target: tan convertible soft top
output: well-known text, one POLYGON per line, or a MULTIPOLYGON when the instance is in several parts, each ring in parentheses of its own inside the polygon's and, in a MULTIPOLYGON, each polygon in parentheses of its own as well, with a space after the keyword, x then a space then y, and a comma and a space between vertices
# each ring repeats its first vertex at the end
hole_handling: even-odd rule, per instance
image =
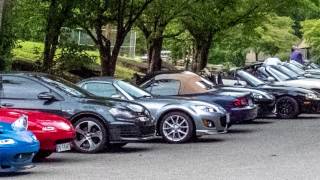
POLYGON ((186 94, 203 93, 208 91, 208 89, 202 85, 201 86, 201 81, 203 81, 203 80, 200 76, 196 74, 191 72, 186 71, 181 73, 165 74, 156 75, 155 80, 168 80, 168 79, 180 81, 181 85, 180 86, 179 94, 181 95, 186 94))

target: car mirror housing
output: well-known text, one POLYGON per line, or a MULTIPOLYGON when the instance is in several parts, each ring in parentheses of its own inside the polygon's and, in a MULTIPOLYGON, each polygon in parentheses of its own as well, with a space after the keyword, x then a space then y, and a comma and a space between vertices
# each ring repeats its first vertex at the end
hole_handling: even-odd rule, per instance
POLYGON ((37 99, 44 100, 54 100, 55 98, 55 97, 52 93, 48 92, 41 92, 43 93, 39 93, 37 97, 39 98, 37 99))

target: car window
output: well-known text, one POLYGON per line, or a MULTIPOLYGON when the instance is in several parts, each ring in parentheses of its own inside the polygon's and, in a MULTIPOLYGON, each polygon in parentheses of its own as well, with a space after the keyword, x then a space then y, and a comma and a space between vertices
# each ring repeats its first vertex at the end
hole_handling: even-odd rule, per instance
POLYGON ((291 78, 295 79, 299 77, 299 75, 293 71, 284 66, 280 66, 282 65, 276 67, 277 69, 278 70, 284 74, 290 77, 291 78))
POLYGON ((119 98, 123 96, 121 94, 112 84, 108 83, 93 82, 89 82, 89 83, 84 84, 83 88, 90 92, 91 93, 97 96, 106 97, 115 97, 119 98))
POLYGON ((2 79, 2 94, 3 98, 18 99, 38 99, 38 95, 43 92, 50 92, 50 90, 46 87, 39 83, 29 79, 21 77, 9 76, 3 76, 2 79))
POLYGON ((179 94, 180 86, 180 81, 176 80, 172 80, 169 79, 165 80, 157 80, 152 83, 147 87, 146 86, 146 90, 152 94, 157 95, 177 95, 179 94))
POLYGON ((285 81, 290 79, 290 77, 277 70, 272 67, 268 67, 269 71, 274 74, 276 74, 274 75, 282 81, 285 81))

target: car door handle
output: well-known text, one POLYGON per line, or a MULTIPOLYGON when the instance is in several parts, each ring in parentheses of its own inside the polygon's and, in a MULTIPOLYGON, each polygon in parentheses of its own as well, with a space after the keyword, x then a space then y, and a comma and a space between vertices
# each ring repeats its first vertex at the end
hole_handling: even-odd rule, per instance
POLYGON ((2 107, 13 107, 14 105, 15 104, 7 103, 3 103, 1 104, 0 105, 2 107))

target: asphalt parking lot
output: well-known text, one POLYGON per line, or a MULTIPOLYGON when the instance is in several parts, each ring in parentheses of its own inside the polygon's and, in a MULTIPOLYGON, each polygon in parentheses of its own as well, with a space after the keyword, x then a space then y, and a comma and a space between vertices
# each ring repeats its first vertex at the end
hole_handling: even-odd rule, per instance
POLYGON ((132 180, 137 179, 170 179, 174 180, 181 179, 222 179, 235 180, 242 179, 246 180, 269 179, 286 179, 291 180, 295 179, 299 180, 304 179, 320 179, 320 168, 319 164, 320 160, 320 119, 315 116, 303 116, 299 119, 295 120, 285 120, 259 119, 252 123, 233 126, 228 134, 208 136, 203 137, 192 143, 176 145, 166 144, 159 139, 144 143, 137 143, 128 145, 123 149, 119 151, 87 155, 89 154, 68 153, 56 154, 52 156, 44 162, 38 163, 36 168, 16 174, 9 174, 1 176, 1 179, 45 180, 54 179, 82 180, 101 179, 128 179, 132 180))

